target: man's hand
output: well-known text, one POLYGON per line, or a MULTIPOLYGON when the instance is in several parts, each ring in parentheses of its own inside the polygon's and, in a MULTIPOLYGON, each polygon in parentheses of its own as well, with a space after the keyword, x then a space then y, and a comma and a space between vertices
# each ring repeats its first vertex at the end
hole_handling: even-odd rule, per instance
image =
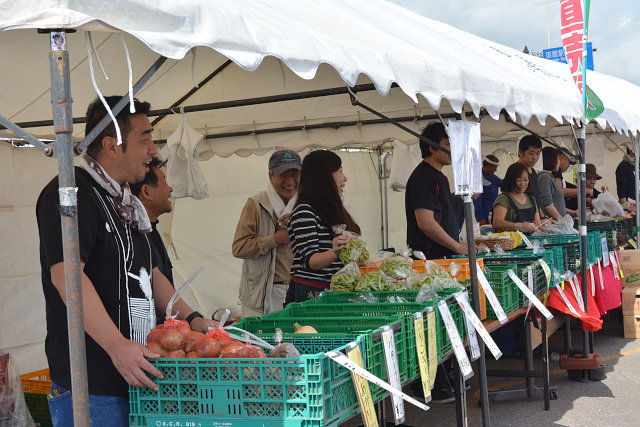
POLYGON ((283 229, 280 229, 274 233, 274 239, 276 243, 278 246, 282 246, 290 244, 290 241, 288 231, 286 228, 281 228, 283 229))
POLYGON ((198 331, 204 333, 206 333, 208 330, 220 327, 219 322, 214 320, 203 318, 194 318, 191 322, 190 326, 193 331, 198 331))
POLYGON ((117 344, 108 347, 107 351, 112 360, 113 364, 128 384, 138 387, 145 387, 158 391, 159 387, 146 375, 145 371, 160 379, 164 378, 163 374, 144 358, 160 358, 160 355, 152 352, 141 344, 134 341, 128 340, 123 337, 117 344))
POLYGON ((458 254, 468 256, 468 246, 467 242, 458 242, 457 248, 456 251, 458 254))

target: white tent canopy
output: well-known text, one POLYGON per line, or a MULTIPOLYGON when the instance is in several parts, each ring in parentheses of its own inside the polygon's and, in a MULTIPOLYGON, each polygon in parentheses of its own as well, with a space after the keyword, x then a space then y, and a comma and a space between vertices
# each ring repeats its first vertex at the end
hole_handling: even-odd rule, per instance
MULTIPOLYGON (((581 100, 567 66, 531 56, 472 35, 380 0, 324 1, 191 0, 180 2, 159 1, 35 0, 19 2, 0 0, 0 49, 6 62, 0 70, 1 91, 0 114, 17 123, 51 119, 48 35, 37 34, 36 28, 78 29, 68 37, 74 117, 83 117, 86 106, 95 98, 88 70, 85 31, 92 31, 94 44, 110 79, 105 81, 96 70, 97 83, 104 94, 125 94, 129 74, 120 35, 127 41, 135 82, 161 54, 170 58, 137 96, 158 108, 167 108, 228 60, 234 61, 180 105, 197 105, 328 89, 370 83, 376 90, 358 91, 359 101, 389 116, 405 118, 409 128, 419 132, 421 118, 465 110, 478 115, 483 108, 489 115, 482 123, 484 135, 498 136, 515 128, 498 114, 504 109, 512 119, 541 132, 559 124, 581 121, 581 100)), ((414 144, 418 140, 388 123, 359 125, 377 117, 351 104, 347 93, 188 113, 190 126, 213 137, 200 147, 201 157, 264 154, 276 145, 300 150, 313 145, 331 148, 353 142, 374 147, 391 138, 414 144), (290 131, 261 134, 260 130, 294 128, 290 131), (328 124, 332 126, 314 129, 313 125, 328 124)), ((4 185, 0 187, 0 231, 6 238, 0 248, 4 267, 0 280, 0 347, 17 348, 25 358, 42 345, 43 320, 34 207, 38 191, 55 173, 55 163, 41 155, 4 147, 0 151, 4 185), (39 311, 23 319, 35 307, 39 311)), ((213 194, 206 207, 193 200, 179 201, 175 215, 186 214, 176 222, 176 245, 183 256, 178 277, 187 277, 199 263, 209 262, 209 277, 199 276, 201 296, 194 295, 196 308, 226 306, 235 295, 232 282, 214 283, 224 277, 237 279, 240 264, 229 255, 231 224, 248 196, 266 184, 233 179, 246 166, 253 172, 261 166, 256 159, 215 159, 205 173, 213 194), (210 213, 206 235, 198 225, 196 211, 210 213), (215 254, 209 261, 201 261, 203 249, 215 254), (223 160, 230 160, 229 171, 222 170, 223 160), (222 232, 212 245, 201 239, 215 239, 217 231, 222 232), (226 289, 224 298, 217 292, 226 289)), ((377 182, 365 155, 350 164, 362 177, 350 203, 350 210, 362 206, 362 216, 369 220, 377 204, 377 182)), ((640 123, 636 112, 627 111, 628 102, 618 104, 594 81, 592 87, 607 105, 617 106, 606 119, 613 129, 638 132, 640 123)), ((154 139, 166 139, 180 122, 169 118, 155 124, 154 139)), ((54 139, 53 126, 32 124, 26 129, 38 137, 54 139)), ((606 76, 602 76, 604 87, 625 92, 610 95, 614 99, 632 92, 620 82, 608 85, 606 76)), ((396 218, 402 218, 403 207, 400 200, 391 208, 396 218)), ((74 139, 83 140, 84 125, 74 126, 74 139)), ((0 130, 0 137, 15 138, 11 131, 0 130)), ((396 224, 396 234, 403 236, 402 223, 396 224)))

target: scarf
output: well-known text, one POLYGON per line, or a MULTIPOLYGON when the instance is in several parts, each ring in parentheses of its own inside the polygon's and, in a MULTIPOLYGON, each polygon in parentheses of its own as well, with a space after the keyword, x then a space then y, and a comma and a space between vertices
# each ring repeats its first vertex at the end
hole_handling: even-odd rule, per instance
POLYGON ((131 225, 134 228, 138 229, 139 233, 147 233, 151 231, 151 224, 144 206, 136 196, 131 193, 128 182, 120 186, 102 167, 97 161, 85 152, 80 159, 80 167, 84 169, 94 180, 99 185, 111 196, 114 202, 120 218, 123 223, 131 225))
POLYGON ((276 215, 277 220, 283 216, 283 215, 291 213, 294 207, 297 200, 297 193, 290 199, 286 206, 285 206, 284 202, 281 197, 276 191, 272 184, 269 182, 267 189, 267 195, 269 199, 271 205, 276 215))
POLYGON ((627 154, 626 153, 622 159, 630 164, 635 165, 635 158, 630 156, 627 154))

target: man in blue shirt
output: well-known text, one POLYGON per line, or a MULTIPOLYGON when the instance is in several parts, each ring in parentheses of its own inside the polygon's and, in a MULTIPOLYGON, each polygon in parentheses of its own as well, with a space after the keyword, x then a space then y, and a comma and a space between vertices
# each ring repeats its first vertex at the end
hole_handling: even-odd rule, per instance
POLYGON ((503 180, 496 176, 495 173, 499 164, 499 159, 495 156, 491 154, 483 157, 483 165, 482 169, 483 177, 483 192, 478 198, 474 200, 475 216, 480 225, 491 224, 489 216, 492 212, 493 208, 493 204, 499 193, 499 188, 502 184, 503 180))

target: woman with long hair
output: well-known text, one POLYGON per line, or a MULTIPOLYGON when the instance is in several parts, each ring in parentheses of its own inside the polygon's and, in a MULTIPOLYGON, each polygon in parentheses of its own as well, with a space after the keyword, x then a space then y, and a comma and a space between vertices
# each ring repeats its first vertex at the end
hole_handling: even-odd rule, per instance
POLYGON ((289 221, 289 234, 294 257, 291 269, 291 280, 287 296, 287 302, 300 302, 314 297, 330 286, 331 277, 344 266, 338 256, 338 251, 344 247, 351 238, 349 234, 334 234, 332 226, 346 224, 346 230, 361 235, 360 228, 343 205, 341 198, 347 179, 342 169, 342 161, 338 155, 330 151, 318 150, 310 153, 304 158, 301 171, 298 199, 289 221))
POLYGON ((494 228, 499 232, 506 231, 519 231, 527 233, 535 232, 540 224, 540 218, 535 200, 526 193, 529 183, 530 175, 526 167, 521 163, 518 162, 511 165, 507 170, 501 188, 502 192, 496 199, 494 203, 492 223, 494 228))

